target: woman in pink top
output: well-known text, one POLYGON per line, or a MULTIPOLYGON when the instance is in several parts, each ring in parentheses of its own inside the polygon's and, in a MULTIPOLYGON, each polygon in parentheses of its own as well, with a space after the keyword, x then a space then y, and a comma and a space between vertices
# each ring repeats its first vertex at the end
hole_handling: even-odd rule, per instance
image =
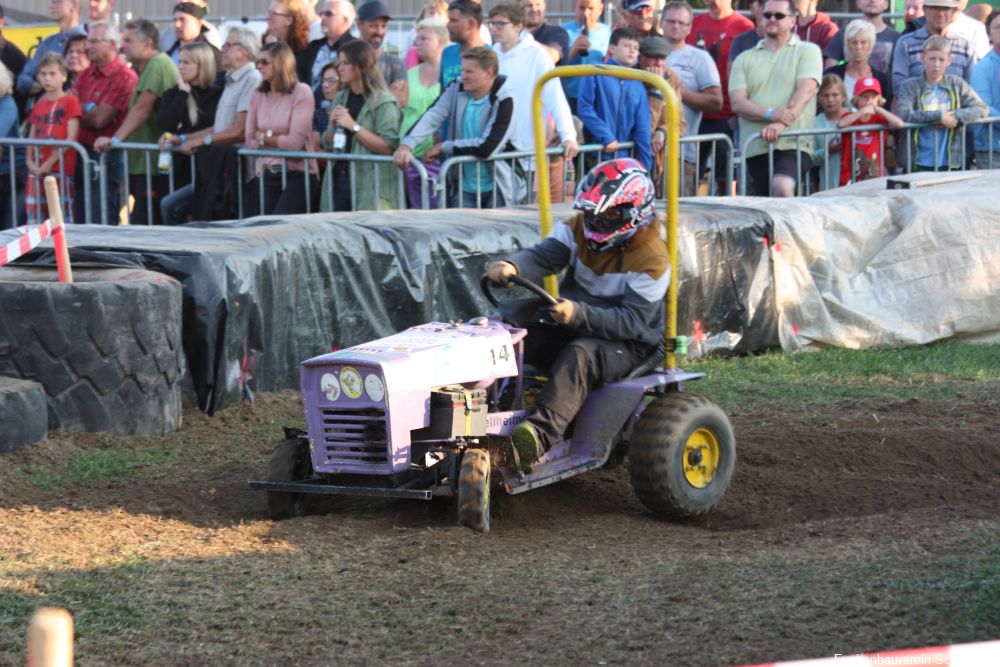
MULTIPOLYGON (((252 95, 246 121, 245 143, 248 148, 266 150, 307 151, 315 104, 313 94, 308 85, 299 82, 295 70, 295 59, 289 46, 282 42, 276 42, 262 47, 256 61, 262 80, 260 86, 252 95)), ((315 164, 311 161, 273 157, 258 157, 255 168, 256 178, 250 189, 250 209, 265 214, 288 214, 303 213, 313 209, 306 196, 306 170, 309 178, 309 199, 314 199, 318 192, 315 164), (282 162, 286 164, 283 178, 282 162), (263 202, 261 205, 261 186, 263 190, 263 202)))

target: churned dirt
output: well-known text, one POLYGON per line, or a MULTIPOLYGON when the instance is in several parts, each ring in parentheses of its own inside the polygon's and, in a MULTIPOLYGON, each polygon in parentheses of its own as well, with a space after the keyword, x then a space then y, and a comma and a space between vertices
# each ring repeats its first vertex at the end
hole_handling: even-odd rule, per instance
POLYGON ((63 434, 0 459, 0 664, 23 664, 23 628, 31 609, 46 603, 70 607, 78 627, 78 663, 143 665, 512 664, 728 665, 1000 638, 1000 385, 984 383, 957 387, 953 401, 863 401, 731 411, 739 454, 733 485, 715 513, 695 523, 675 524, 654 517, 633 497, 625 467, 599 471, 519 496, 495 496, 492 533, 483 536, 455 525, 455 501, 324 500, 302 518, 274 524, 266 519, 264 496, 246 489, 246 479, 263 477, 280 426, 299 423, 297 393, 270 394, 210 418, 189 410, 182 430, 170 438, 151 440, 63 434), (120 451, 134 452, 129 473, 89 481, 69 477, 67 461, 84 453, 120 451))

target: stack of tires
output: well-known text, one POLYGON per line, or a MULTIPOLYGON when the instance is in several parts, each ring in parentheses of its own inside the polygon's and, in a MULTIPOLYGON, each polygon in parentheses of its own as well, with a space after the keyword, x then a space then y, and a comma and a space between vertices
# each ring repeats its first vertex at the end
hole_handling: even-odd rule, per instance
POLYGON ((180 385, 183 365, 181 338, 181 283, 163 274, 137 269, 114 269, 74 268, 74 284, 59 283, 56 269, 44 267, 0 267, 0 375, 29 381, 12 388, 10 380, 0 386, 0 451, 7 451, 36 440, 40 415, 44 413, 48 430, 92 431, 126 435, 166 435, 175 431, 181 423, 180 385), (44 391, 44 404, 39 404, 38 384, 44 391))

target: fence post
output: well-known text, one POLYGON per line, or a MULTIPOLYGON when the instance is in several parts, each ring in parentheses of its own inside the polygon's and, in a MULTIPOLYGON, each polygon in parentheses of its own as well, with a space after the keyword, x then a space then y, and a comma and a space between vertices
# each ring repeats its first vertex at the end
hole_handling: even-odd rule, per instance
POLYGON ((72 667, 74 654, 73 647, 73 619, 65 609, 57 608, 40 608, 34 613, 29 627, 27 661, 29 667, 72 667))
POLYGON ((53 241, 56 253, 58 271, 60 282, 67 283, 73 283, 73 278, 66 240, 63 214, 58 185, 54 176, 49 175, 44 178, 44 187, 47 200, 52 228, 53 241))

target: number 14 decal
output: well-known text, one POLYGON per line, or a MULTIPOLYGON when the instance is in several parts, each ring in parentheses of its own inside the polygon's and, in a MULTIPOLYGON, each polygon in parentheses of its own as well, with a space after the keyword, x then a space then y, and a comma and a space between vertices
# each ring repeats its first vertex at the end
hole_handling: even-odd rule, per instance
POLYGON ((498 360, 504 362, 510 361, 510 353, 506 344, 504 344, 498 348, 490 349, 492 360, 494 366, 498 364, 498 360))

